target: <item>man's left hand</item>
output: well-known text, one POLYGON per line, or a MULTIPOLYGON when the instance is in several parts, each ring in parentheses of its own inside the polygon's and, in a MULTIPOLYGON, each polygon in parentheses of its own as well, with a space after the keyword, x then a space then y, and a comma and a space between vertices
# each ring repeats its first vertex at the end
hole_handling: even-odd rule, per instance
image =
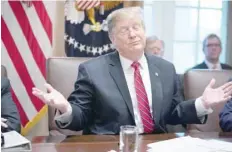
POLYGON ((208 85, 205 89, 202 96, 202 100, 203 104, 207 109, 219 103, 228 101, 229 100, 232 98, 232 82, 228 82, 223 85, 219 87, 214 89, 213 87, 215 84, 215 79, 212 79, 208 85))

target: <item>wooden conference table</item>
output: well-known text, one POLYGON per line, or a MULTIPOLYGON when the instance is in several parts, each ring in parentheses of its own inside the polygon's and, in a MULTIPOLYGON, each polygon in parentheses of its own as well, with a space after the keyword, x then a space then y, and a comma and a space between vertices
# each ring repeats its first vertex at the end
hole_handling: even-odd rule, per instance
MULTIPOLYGON (((119 136, 109 135, 80 135, 78 136, 74 136, 66 138, 65 136, 42 136, 34 137, 31 139, 32 143, 32 151, 35 152, 106 152, 111 150, 115 150, 118 151, 119 136)), ((232 133, 227 133, 207 132, 203 132, 199 133, 173 133, 167 134, 145 135, 141 135, 140 138, 141 139, 140 146, 140 150, 141 152, 145 152, 147 148, 147 144, 159 141, 176 138, 179 137, 190 135, 192 137, 196 137, 204 139, 216 139, 231 142, 232 144, 232 133)))

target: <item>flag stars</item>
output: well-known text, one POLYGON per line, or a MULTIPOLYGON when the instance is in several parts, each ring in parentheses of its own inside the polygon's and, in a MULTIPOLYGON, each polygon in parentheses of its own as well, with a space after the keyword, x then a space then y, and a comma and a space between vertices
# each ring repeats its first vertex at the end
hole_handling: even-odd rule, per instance
POLYGON ((98 52, 100 55, 101 55, 103 51, 102 47, 99 47, 98 52))
POLYGON ((78 48, 78 42, 75 41, 74 43, 74 47, 75 49, 78 48))
POLYGON ((109 48, 108 45, 104 45, 103 47, 103 51, 107 52, 109 48))
POLYGON ((66 35, 65 33, 64 40, 67 41, 68 37, 67 33, 66 35))
POLYGON ((82 43, 76 41, 75 38, 73 38, 67 34, 65 34, 64 37, 65 41, 70 45, 74 47, 73 48, 77 50, 77 51, 90 53, 94 55, 96 55, 98 53, 100 55, 104 54, 103 53, 103 52, 107 52, 112 48, 113 48, 115 47, 111 44, 106 44, 101 47, 95 47, 83 44, 80 44, 82 43))
POLYGON ((74 44, 74 38, 70 37, 68 41, 69 45, 74 44))
POLYGON ((92 50, 93 55, 95 55, 97 52, 97 48, 95 47, 93 47, 92 50))
POLYGON ((81 43, 79 48, 81 52, 85 50, 85 45, 82 44, 81 43))
POLYGON ((87 51, 86 49, 87 53, 89 53, 91 52, 91 47, 89 46, 87 46, 87 51))

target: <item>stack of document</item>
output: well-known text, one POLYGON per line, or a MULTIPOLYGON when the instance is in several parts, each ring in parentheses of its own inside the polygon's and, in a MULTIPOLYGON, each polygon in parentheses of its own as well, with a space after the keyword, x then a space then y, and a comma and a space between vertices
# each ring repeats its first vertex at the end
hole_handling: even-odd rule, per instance
POLYGON ((227 142, 218 140, 204 140, 199 138, 195 138, 188 136, 184 137, 181 137, 164 141, 157 142, 153 143, 147 145, 148 152, 176 152, 174 151, 183 152, 225 152, 232 152, 232 143, 227 142))
POLYGON ((31 142, 21 135, 15 131, 9 131, 11 132, 2 133, 4 137, 4 144, 1 148, 1 151, 4 152, 15 152, 30 151, 32 150, 31 146, 31 142))

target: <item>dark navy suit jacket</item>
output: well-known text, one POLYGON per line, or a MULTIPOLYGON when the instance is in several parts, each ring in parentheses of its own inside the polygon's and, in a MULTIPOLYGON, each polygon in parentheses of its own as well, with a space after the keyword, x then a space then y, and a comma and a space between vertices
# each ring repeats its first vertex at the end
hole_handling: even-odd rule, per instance
MULTIPOLYGON (((75 89, 68 99, 72 107, 72 116, 73 118, 71 123, 63 128, 79 131, 83 129, 83 134, 118 134, 122 125, 135 125, 134 115, 132 102, 126 81, 117 51, 91 60, 79 65, 78 79, 75 84, 75 89)), ((166 124, 174 124, 172 125, 180 124, 201 123, 197 116, 195 105, 195 100, 185 101, 187 102, 181 102, 179 93, 176 82, 176 74, 174 66, 169 62, 157 57, 151 55, 145 54, 148 64, 151 82, 153 118, 155 123, 154 133, 167 132, 166 124)), ((62 127, 58 124, 61 129, 62 127)))
MULTIPOLYGON (((219 115, 220 123, 219 121, 221 129, 226 132, 232 132, 232 99, 227 102, 219 115)), ((232 79, 229 80, 232 81, 232 79)))
POLYGON ((8 127, 9 128, 5 128, 1 127, 1 131, 3 132, 7 132, 13 130, 14 130, 20 133, 21 127, 21 125, 19 113, 15 104, 12 98, 10 90, 10 84, 9 80, 5 77, 1 77, 1 117, 7 119, 6 125, 7 123, 8 127))

